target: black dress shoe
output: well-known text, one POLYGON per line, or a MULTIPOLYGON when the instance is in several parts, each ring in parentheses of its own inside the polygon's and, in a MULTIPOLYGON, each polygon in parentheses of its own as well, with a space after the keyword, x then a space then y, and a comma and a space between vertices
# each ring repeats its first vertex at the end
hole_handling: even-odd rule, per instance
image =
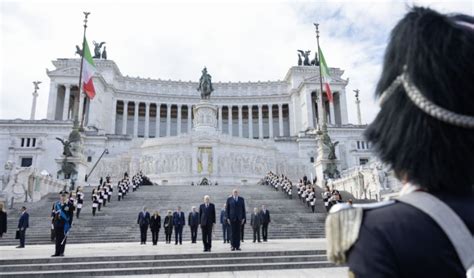
POLYGON ((241 249, 240 248, 236 248, 237 251, 241 251, 241 249))
POLYGON ((54 254, 52 255, 50 256, 52 257, 58 257, 60 255, 54 254))
POLYGON ((231 249, 231 251, 235 251, 236 250, 233 246, 231 249))

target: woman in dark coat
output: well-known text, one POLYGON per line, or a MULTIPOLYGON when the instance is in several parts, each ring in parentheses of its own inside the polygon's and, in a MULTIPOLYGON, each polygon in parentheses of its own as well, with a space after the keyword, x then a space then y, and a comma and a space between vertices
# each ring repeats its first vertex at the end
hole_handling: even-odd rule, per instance
POLYGON ((2 238, 4 232, 5 234, 7 230, 7 214, 4 210, 3 206, 4 206, 1 202, 0 204, 0 238, 2 238))
POLYGON ((170 210, 168 210, 168 215, 165 217, 163 225, 164 227, 166 238, 166 242, 167 244, 171 243, 171 237, 173 229, 173 218, 172 211, 170 210))
POLYGON ((161 216, 160 216, 158 211, 155 211, 150 220, 150 227, 152 235, 152 239, 153 245, 157 245, 159 233, 161 226, 161 216))

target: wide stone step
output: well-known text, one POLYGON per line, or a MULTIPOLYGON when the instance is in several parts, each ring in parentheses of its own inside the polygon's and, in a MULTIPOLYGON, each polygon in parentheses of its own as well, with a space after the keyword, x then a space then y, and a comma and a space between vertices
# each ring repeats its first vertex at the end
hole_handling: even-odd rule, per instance
POLYGON ((150 256, 119 256, 97 257, 80 257, 6 260, 0 261, 0 277, 57 277, 66 275, 75 276, 99 276, 122 275, 139 275, 169 273, 188 273, 227 271, 306 268, 330 267, 334 265, 326 261, 325 250, 297 250, 292 251, 248 252, 232 252, 154 255, 150 256), (26 264, 28 271, 24 271, 26 264))

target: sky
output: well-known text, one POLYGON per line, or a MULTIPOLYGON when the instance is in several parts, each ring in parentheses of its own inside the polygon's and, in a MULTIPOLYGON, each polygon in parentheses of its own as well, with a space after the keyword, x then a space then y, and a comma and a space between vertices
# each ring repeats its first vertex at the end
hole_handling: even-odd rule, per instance
POLYGON ((124 75, 187 81, 198 81, 202 67, 206 66, 213 77, 213 82, 262 81, 283 79, 289 68, 297 64, 297 49, 316 49, 314 22, 320 23, 320 44, 328 65, 345 70, 343 77, 350 80, 346 88, 349 122, 357 123, 353 89, 360 89, 362 123, 370 123, 378 111, 373 95, 375 86, 380 74, 384 51, 391 30, 412 5, 428 6, 444 13, 457 12, 474 15, 474 1, 394 1, 237 1, 126 1, 122 0, 42 1, 38 0, 24 1, 0 0, 0 119, 29 118, 31 109, 33 86, 32 82, 38 80, 43 82, 40 86, 36 115, 36 119, 45 119, 50 84, 45 69, 55 69, 50 61, 60 58, 75 58, 75 46, 81 43, 83 28, 83 11, 90 11, 87 33, 90 48, 93 40, 106 42, 108 59, 115 61, 124 75))

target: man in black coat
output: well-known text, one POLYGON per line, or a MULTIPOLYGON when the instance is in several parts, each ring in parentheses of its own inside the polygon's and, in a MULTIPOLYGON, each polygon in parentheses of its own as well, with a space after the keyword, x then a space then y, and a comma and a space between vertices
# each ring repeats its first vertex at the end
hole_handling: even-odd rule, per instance
POLYGON ((0 203, 0 238, 2 238, 3 234, 7 232, 7 214, 3 209, 3 203, 0 203))
POLYGON ((141 235, 141 244, 146 244, 147 234, 148 227, 150 223, 150 215, 145 206, 142 211, 138 214, 137 224, 139 224, 141 235))
POLYGON ((266 209, 265 205, 262 205, 261 207, 262 225, 262 237, 264 242, 268 241, 267 240, 268 234, 268 226, 271 221, 270 216, 270 212, 266 209))
POLYGON ((189 214, 188 219, 188 225, 190 226, 191 232, 191 237, 192 243, 196 243, 197 235, 197 231, 199 223, 199 214, 194 205, 192 208, 192 210, 189 214))
POLYGON ((246 220, 246 214, 245 203, 244 198, 240 197, 237 189, 233 189, 232 196, 227 199, 226 206, 226 214, 227 220, 231 226, 231 252, 236 250, 240 251, 240 230, 241 226, 246 220))
POLYGON ((177 208, 177 211, 173 213, 173 224, 175 231, 175 245, 179 244, 177 243, 179 242, 180 246, 182 243, 182 234, 183 228, 185 225, 185 216, 184 212, 181 211, 181 207, 179 205, 177 208))
POLYGON ((20 215, 18 227, 20 244, 17 248, 24 248, 25 246, 25 234, 26 230, 29 226, 29 215, 26 211, 26 207, 23 206, 21 209, 21 215, 20 215))
POLYGON ((204 248, 204 252, 210 252, 212 244, 212 233, 213 227, 216 222, 216 218, 215 205, 212 203, 210 203, 210 198, 207 194, 204 198, 204 203, 200 205, 199 212, 199 223, 201 227, 202 231, 202 235, 204 248))

